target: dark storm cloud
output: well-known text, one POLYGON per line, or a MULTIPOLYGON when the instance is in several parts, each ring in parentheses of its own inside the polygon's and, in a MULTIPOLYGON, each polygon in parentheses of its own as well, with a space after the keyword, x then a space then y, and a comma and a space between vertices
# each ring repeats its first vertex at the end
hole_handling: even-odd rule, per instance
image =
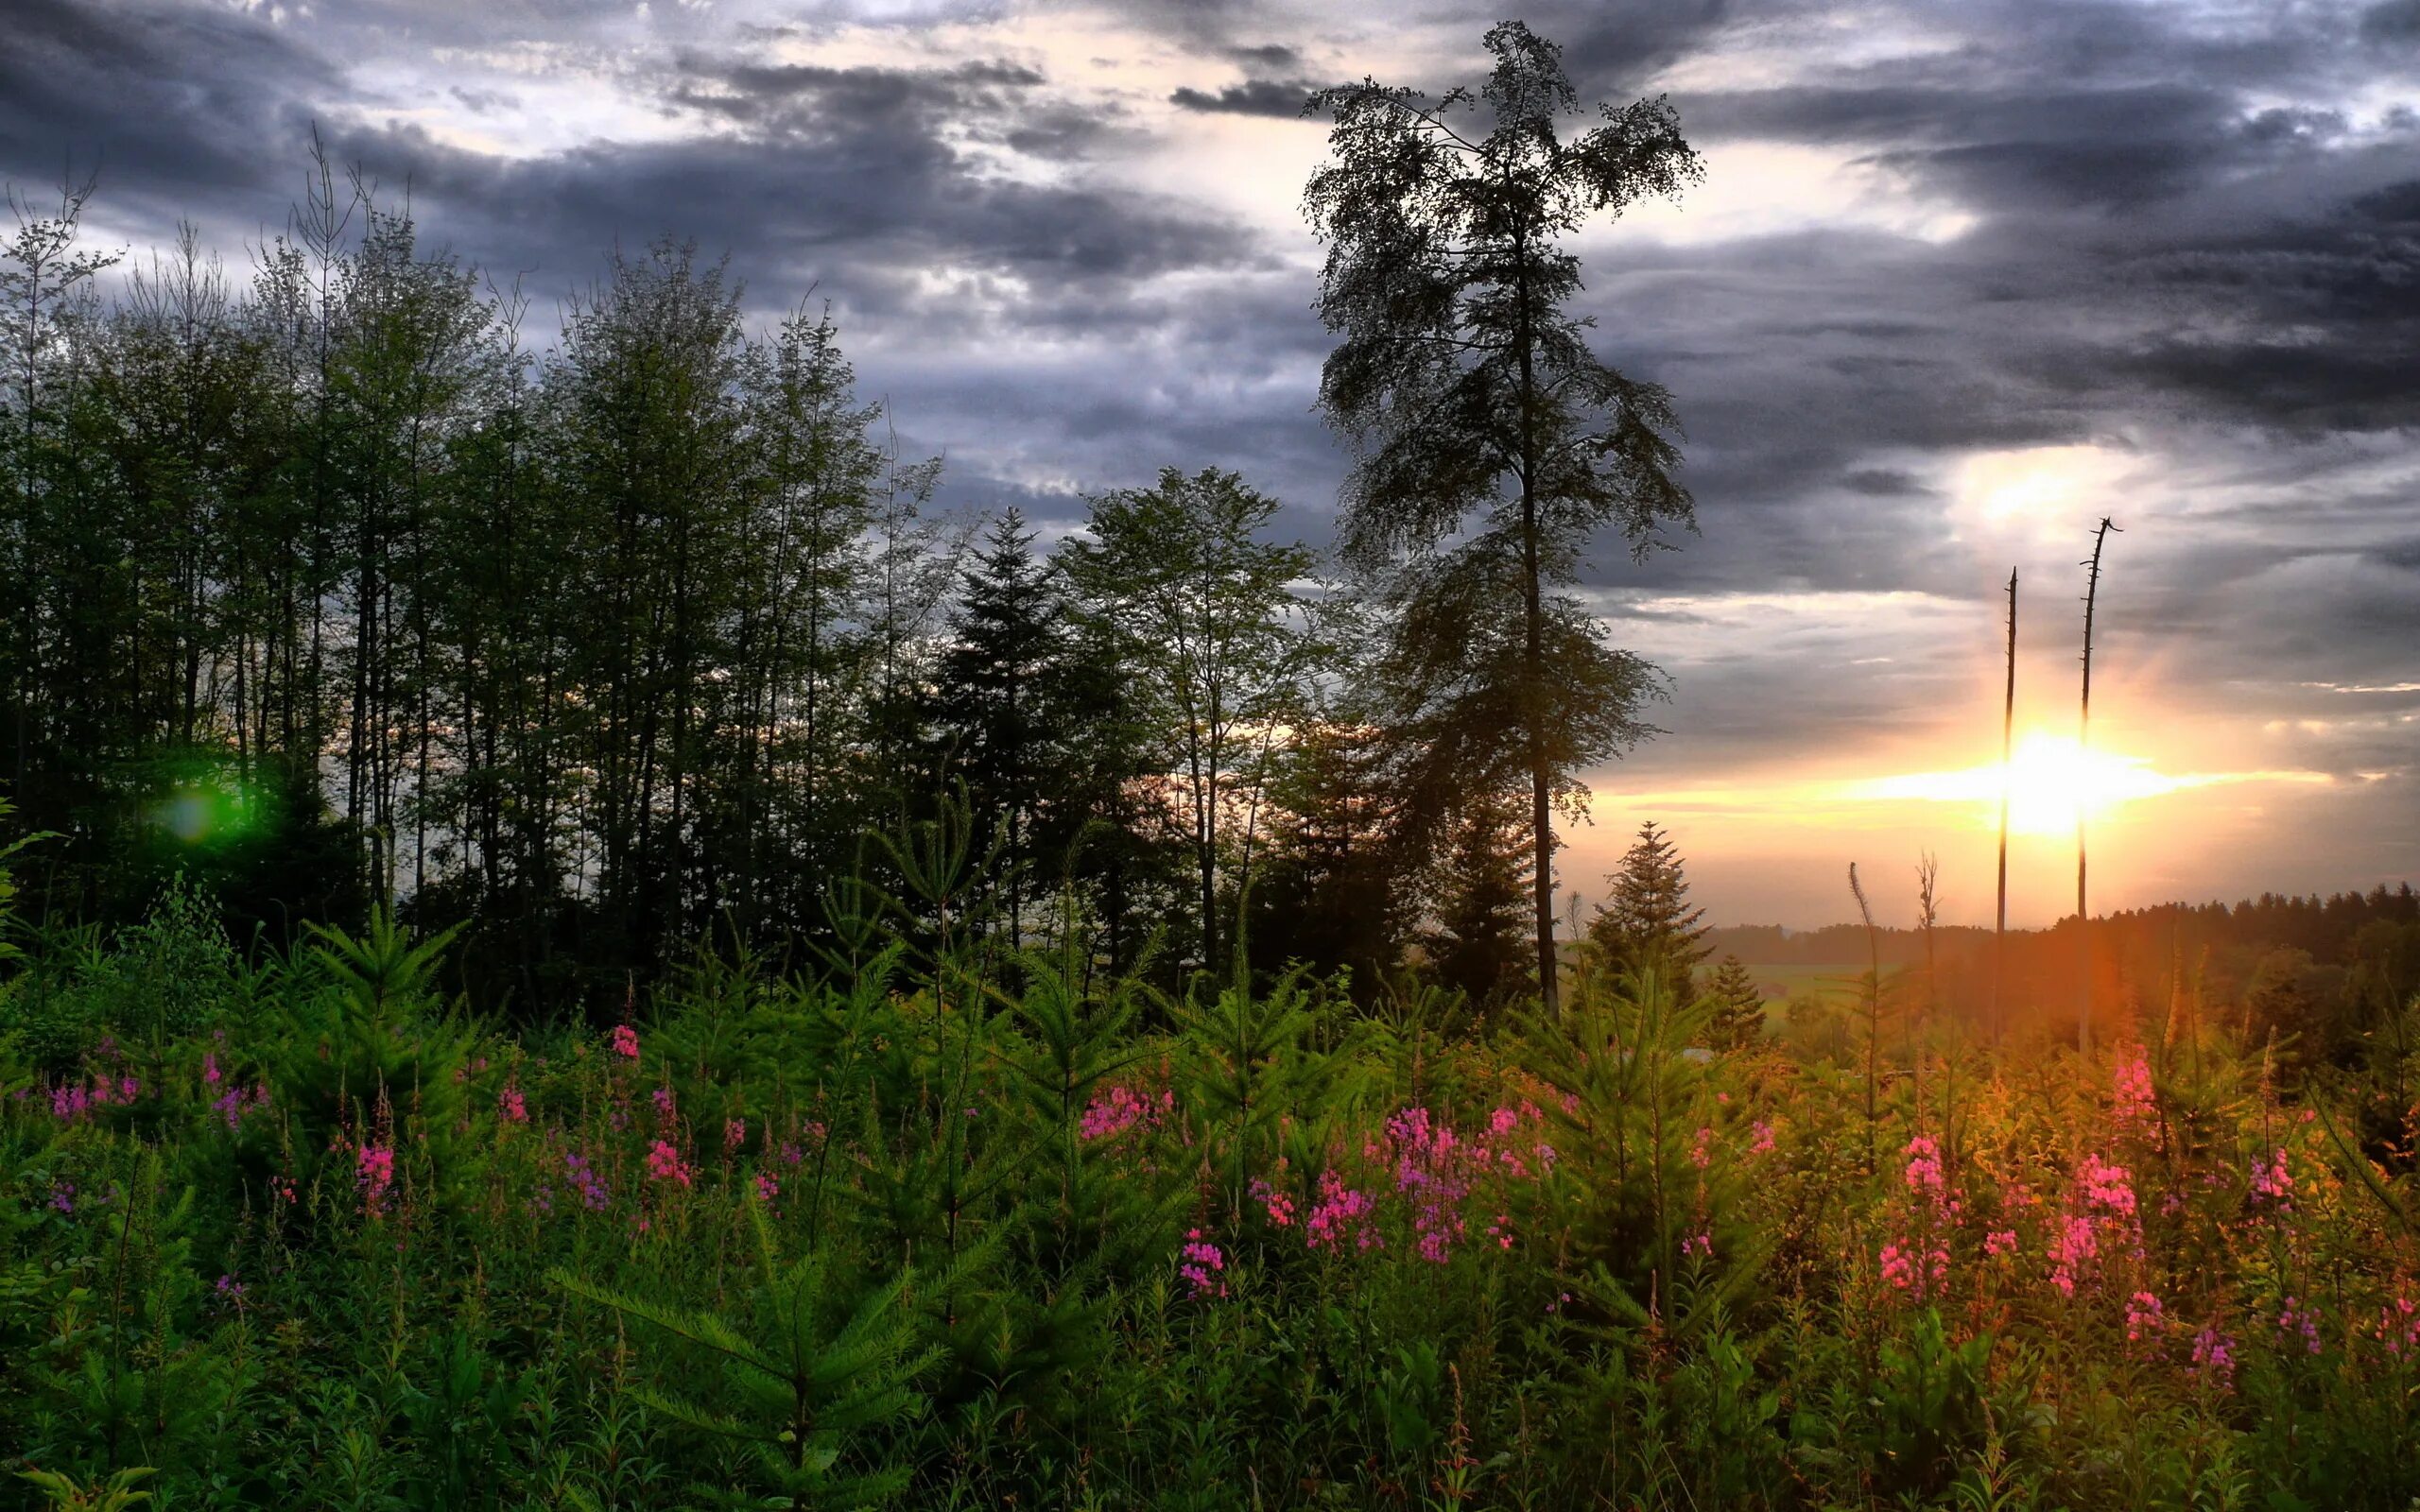
POLYGON ((2362 14, 2361 32, 2365 39, 2389 43, 2420 42, 2420 0, 2380 0, 2362 14))
POLYGON ((264 20, 214 6, 60 0, 10 0, 0 32, 0 175, 19 184, 55 181, 71 157, 79 172, 99 165, 111 203, 139 202, 155 217, 182 206, 237 196, 283 174, 285 163, 268 161, 264 145, 297 141, 307 129, 308 112, 296 105, 298 94, 335 90, 338 77, 321 58, 264 20))
POLYGON ((1170 102, 1190 111, 1262 115, 1289 119, 1302 115, 1309 96, 1322 86, 1301 79, 1253 78, 1211 93, 1189 87, 1179 87, 1168 95, 1170 102))

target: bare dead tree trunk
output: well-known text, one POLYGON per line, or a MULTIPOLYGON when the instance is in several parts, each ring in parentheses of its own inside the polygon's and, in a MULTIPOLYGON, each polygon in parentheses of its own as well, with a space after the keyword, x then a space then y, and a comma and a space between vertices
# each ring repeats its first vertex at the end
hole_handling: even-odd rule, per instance
MULTIPOLYGON (((2079 946, 2081 965, 2079 1009, 2079 1055, 2089 1057, 2091 1044, 2092 994, 2092 964, 2087 900, 2086 806, 2082 794, 2077 795, 2077 901, 2079 946)), ((2082 664, 2083 668, 2079 747, 2079 758, 2088 751, 2093 626, 2101 557, 2106 535, 2118 528, 2105 516, 2096 530, 2094 552, 2088 561, 2088 578, 2082 664)))
POLYGON ((2002 784, 1999 812, 1996 910, 1991 1003, 1991 1033, 1994 1051, 1999 1048, 2005 1011, 2005 939, 2008 887, 2008 853, 2013 744, 2018 575, 2013 568, 2007 590, 2006 685, 2004 699, 2002 784))
POLYGON ((1865 983, 1866 1057, 1865 1082, 1866 1173, 1870 1177, 1877 1168, 1876 1140, 1880 1000, 1878 941, 1869 903, 1858 875, 1856 863, 1849 864, 1849 885, 1860 912, 1869 947, 1870 968, 1865 983))

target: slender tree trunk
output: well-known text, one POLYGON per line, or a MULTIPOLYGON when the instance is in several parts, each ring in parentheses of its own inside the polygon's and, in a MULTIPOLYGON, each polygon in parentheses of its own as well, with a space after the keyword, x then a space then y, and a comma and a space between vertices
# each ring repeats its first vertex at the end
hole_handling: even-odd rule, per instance
POLYGON ((1867 1033, 1865 1081, 1866 1172, 1869 1177, 1877 1169, 1876 1139, 1877 1118, 1878 1054, 1880 994, 1878 938, 1869 904, 1857 873, 1855 862, 1849 866, 1849 885, 1859 910, 1869 948, 1870 966, 1865 984, 1865 1011, 1867 1033))
MULTIPOLYGON (((1541 1008, 1550 1019, 1560 1014, 1554 907, 1553 834, 1551 806, 1552 774, 1548 767, 1545 740, 1544 626, 1535 483, 1537 464, 1533 409, 1537 395, 1527 271, 1519 280, 1520 325, 1517 338, 1520 379, 1520 469, 1524 610, 1523 714, 1530 784, 1533 878, 1532 888, 1541 1008)), ((1525 243, 1517 253, 1525 269, 1528 256, 1525 243)))
POLYGON ((2013 568, 2008 586, 2007 637, 2003 730, 2003 751, 1998 838, 1997 888, 1991 1004, 1991 1033, 1995 1051, 1999 1045, 2005 1014, 2006 933, 2011 765, 2013 755, 2013 726, 2015 685, 2015 654, 2018 574, 2013 568))
MULTIPOLYGON (((2093 997, 2090 918, 2087 907, 2086 834, 2087 807, 2079 793, 2077 815, 2077 906, 2079 947, 2081 962, 2079 1007, 2079 1056, 2090 1056, 2093 997)), ((2093 625, 2101 556, 2106 535, 2118 527, 2105 516, 2096 530, 2095 546, 2089 564, 2083 640, 2079 757, 2088 752, 2093 625)))

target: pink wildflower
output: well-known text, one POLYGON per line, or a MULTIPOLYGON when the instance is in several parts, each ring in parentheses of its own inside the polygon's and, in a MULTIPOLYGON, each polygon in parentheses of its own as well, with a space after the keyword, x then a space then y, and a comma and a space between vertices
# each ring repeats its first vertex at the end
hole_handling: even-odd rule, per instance
POLYGON ((1250 1183, 1253 1199, 1263 1206, 1272 1226, 1282 1228, 1290 1227, 1295 1223, 1296 1208, 1291 1195, 1264 1179, 1256 1177, 1250 1183))
POLYGON ((2314 1354, 2321 1352, 2322 1346, 2316 1309, 2301 1302, 2292 1294, 2284 1297, 2276 1327, 2281 1335, 2289 1337, 2299 1335, 2308 1353, 2314 1354))
POLYGON ((1917 1136, 1909 1143, 1904 1152, 1910 1157, 1903 1174, 1907 1187, 1913 1193, 1938 1194, 1945 1191, 1945 1180, 1936 1143, 1928 1137, 1917 1136))
POLYGON ((2400 1360, 2420 1353, 2420 1308, 2408 1298, 2398 1296, 2391 1305, 2381 1308, 2375 1332, 2391 1355, 2400 1360))
POLYGON ((527 1123, 528 1115, 524 1095, 516 1085, 509 1083, 497 1094, 497 1107, 499 1115, 506 1123, 518 1124, 527 1123))
POLYGON ((735 1152, 744 1146, 747 1137, 747 1124, 744 1117, 727 1119, 724 1127, 724 1146, 727 1152, 735 1152))
POLYGON ((1093 1098, 1079 1120, 1079 1136, 1089 1143, 1115 1138, 1142 1124, 1148 1126, 1157 1123, 1158 1115, 1147 1098, 1125 1087, 1112 1086, 1093 1098))
POLYGON ((2286 1149, 2276 1148, 2270 1161, 2265 1164, 2256 1161, 2252 1171, 2251 1187, 2255 1199, 2267 1201, 2280 1208, 2290 1207, 2292 1199, 2293 1179, 2289 1168, 2286 1149))
POLYGON ((1207 1295, 1226 1296, 1226 1286, 1222 1280, 1217 1279, 1224 1267, 1224 1254, 1218 1246, 1204 1238, 1202 1230, 1197 1228, 1188 1230, 1187 1239, 1181 1251, 1180 1274, 1191 1284, 1191 1296, 1198 1297, 1207 1295))
POLYGON ((576 1152, 566 1152, 565 1162, 568 1176, 580 1194, 584 1206, 591 1211, 601 1211, 610 1205, 611 1198, 610 1190, 602 1178, 596 1175, 586 1159, 576 1152))
POLYGON ((2126 1335, 2129 1342, 2139 1342, 2148 1336, 2155 1336, 2164 1323, 2162 1303, 2156 1296, 2147 1291, 2136 1291, 2127 1302, 2125 1320, 2126 1335))
POLYGON ((693 1170, 682 1160, 678 1152, 668 1142, 659 1139, 652 1143, 647 1159, 650 1176, 653 1179, 675 1182, 685 1188, 692 1184, 693 1170))
POLYGON ((2113 1075, 2113 1119, 2121 1128, 2142 1125, 2151 1121, 2154 1112, 2154 1093, 2152 1074, 2143 1052, 2137 1046, 2117 1064, 2113 1075))
POLYGON ((1305 1242, 1308 1248, 1338 1247, 1350 1236, 1360 1250, 1381 1247, 1383 1240, 1370 1222, 1375 1204, 1369 1194, 1349 1187, 1334 1170, 1322 1171, 1319 1184, 1319 1197, 1305 1223, 1305 1242))
POLYGON ((636 1060, 640 1054, 638 1038, 635 1029, 626 1023, 615 1026, 612 1032, 611 1048, 614 1053, 625 1058, 636 1060))
POLYGON ((356 1160, 356 1184, 362 1194, 364 1211, 372 1215, 382 1214, 386 1211, 388 1196, 394 1178, 394 1153, 391 1146, 365 1145, 358 1150, 356 1160))

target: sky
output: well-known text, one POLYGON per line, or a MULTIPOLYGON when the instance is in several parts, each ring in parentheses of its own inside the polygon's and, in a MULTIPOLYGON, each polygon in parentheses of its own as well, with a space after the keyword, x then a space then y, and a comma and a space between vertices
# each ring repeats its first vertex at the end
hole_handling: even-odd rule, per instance
POLYGON ((1505 11, 1464 5, 1182 0, 1099 6, 911 0, 7 0, 0 60, 0 176, 24 192, 98 167, 90 234, 141 253, 188 219, 239 268, 301 197, 310 133, 411 207, 425 233, 529 295, 538 335, 614 248, 676 234, 730 256, 756 321, 828 300, 861 380, 912 451, 947 455, 947 503, 1072 526, 1088 492, 1146 482, 1164 466, 1233 468, 1286 503, 1284 529, 1325 546, 1347 455, 1312 408, 1328 338, 1312 309, 1321 252, 1299 210, 1325 129, 1298 112, 1308 90, 1368 77, 1433 93, 1483 78, 1482 32, 1510 14, 1559 43, 1583 103, 1668 94, 1707 166, 1703 185, 1578 238, 1599 355, 1673 392, 1701 531, 1639 564, 1610 541, 1581 587, 1611 636, 1668 674, 1658 737, 1592 773, 1592 822, 1569 833, 1563 880, 1590 894, 1643 819, 1671 831, 1711 919, 1810 927, 1849 916, 1845 867, 1857 861, 1885 922, 1910 919, 1919 854, 1940 855, 1946 920, 1991 918, 2006 579, 2020 574, 2014 923, 2072 910, 2077 794, 2091 823, 2095 909, 2420 880, 2420 0, 1969 0, 1839 5, 1720 0, 1558 0, 1505 11), (2090 751, 2075 749, 2083 559, 2101 516, 2114 516, 2100 602, 2090 751))

